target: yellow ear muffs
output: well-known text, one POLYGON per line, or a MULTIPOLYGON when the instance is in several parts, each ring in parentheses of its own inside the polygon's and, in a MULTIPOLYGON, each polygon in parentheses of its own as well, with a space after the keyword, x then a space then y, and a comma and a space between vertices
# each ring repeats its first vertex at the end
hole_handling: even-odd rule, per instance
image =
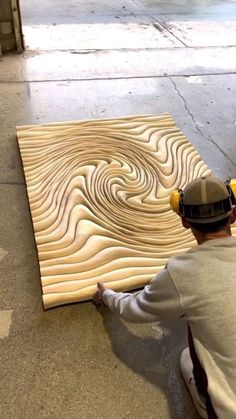
POLYGON ((173 211, 177 213, 179 216, 180 198, 180 194, 179 190, 176 190, 172 192, 170 198, 170 205, 173 211))
MULTIPOLYGON (((182 215, 183 207, 182 209, 183 203, 183 189, 179 189, 172 192, 170 198, 170 205, 173 211, 179 215, 182 215)), ((229 192, 229 197, 231 197, 231 202, 233 206, 236 206, 236 179, 233 179, 227 178, 226 182, 225 182, 229 192), (232 196, 232 192, 233 194, 235 196, 232 196)))
POLYGON ((229 185, 230 183, 230 186, 233 192, 235 199, 236 201, 236 179, 231 179, 229 185))

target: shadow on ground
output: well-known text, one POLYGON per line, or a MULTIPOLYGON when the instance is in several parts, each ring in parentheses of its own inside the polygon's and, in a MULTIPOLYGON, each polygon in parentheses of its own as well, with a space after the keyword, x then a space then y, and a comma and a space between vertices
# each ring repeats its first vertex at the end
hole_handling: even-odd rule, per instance
POLYGON ((122 320, 112 313, 105 307, 103 306, 97 309, 103 320, 104 326, 112 345, 112 349, 116 357, 135 373, 141 376, 147 381, 162 391, 167 396, 170 417, 174 419, 187 417, 186 407, 182 403, 182 399, 181 395, 183 388, 179 371, 179 357, 182 347, 187 346, 186 331, 186 325, 184 321, 168 323, 161 323, 153 324, 153 328, 155 333, 150 336, 143 336, 143 330, 146 326, 142 324, 142 336, 138 336, 135 332, 140 332, 140 325, 135 325, 125 324, 122 320), (176 342, 181 343, 176 345, 176 342))

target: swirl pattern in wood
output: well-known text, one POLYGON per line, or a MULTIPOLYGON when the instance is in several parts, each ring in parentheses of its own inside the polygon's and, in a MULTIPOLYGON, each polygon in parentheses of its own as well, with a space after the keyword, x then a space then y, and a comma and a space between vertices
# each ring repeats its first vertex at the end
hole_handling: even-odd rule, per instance
POLYGON ((24 169, 39 259, 44 304, 45 308, 67 303, 90 299, 93 295, 99 280, 115 290, 126 290, 139 288, 148 283, 158 271, 164 267, 169 257, 185 251, 195 244, 190 232, 183 228, 177 215, 170 210, 169 199, 171 191, 202 175, 206 176, 210 175, 210 171, 197 152, 177 127, 169 114, 160 115, 134 116, 115 119, 94 120, 18 127, 17 133, 24 169))

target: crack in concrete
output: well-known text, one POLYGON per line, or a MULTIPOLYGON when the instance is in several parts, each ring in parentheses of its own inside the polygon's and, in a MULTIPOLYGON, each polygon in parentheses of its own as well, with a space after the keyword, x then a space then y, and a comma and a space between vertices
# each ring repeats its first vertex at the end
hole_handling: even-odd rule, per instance
POLYGON ((204 140, 206 140, 214 145, 224 156, 235 168, 236 166, 236 164, 228 155, 216 142, 209 134, 206 136, 199 126, 193 115, 190 110, 187 104, 187 102, 183 95, 180 92, 175 81, 174 81, 172 77, 169 77, 169 78, 173 85, 175 90, 180 98, 182 99, 185 108, 192 120, 197 130, 200 134, 204 140))
MULTIPOLYGON (((158 26, 159 26, 158 30, 160 31, 160 28, 163 28, 162 31, 165 30, 174 38, 178 40, 180 43, 186 47, 187 47, 187 43, 186 45, 176 34, 172 33, 170 29, 162 22, 159 21, 152 13, 148 12, 145 8, 140 5, 134 0, 130 0, 139 10, 143 11, 146 15, 150 17, 157 22, 158 26)), ((157 27, 156 28, 157 30, 157 27)))
POLYGON ((169 28, 166 22, 159 22, 163 27, 170 34, 177 39, 180 43, 184 45, 184 47, 189 48, 188 44, 187 44, 172 31, 171 28, 169 28))

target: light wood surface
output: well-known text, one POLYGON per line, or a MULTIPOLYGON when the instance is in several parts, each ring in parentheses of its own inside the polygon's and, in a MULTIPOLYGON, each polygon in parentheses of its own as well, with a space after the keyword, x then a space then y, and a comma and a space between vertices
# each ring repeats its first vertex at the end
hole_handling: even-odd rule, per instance
POLYGON ((150 281, 156 273, 164 267, 169 257, 184 252, 195 244, 191 233, 182 227, 178 216, 170 209, 169 200, 171 191, 183 186, 193 179, 202 175, 210 175, 210 171, 197 152, 177 127, 169 114, 156 115, 134 116, 116 119, 93 120, 18 127, 17 133, 24 169, 39 259, 44 304, 45 308, 73 302, 91 299, 96 289, 96 284, 99 280, 115 290, 128 290, 142 287, 150 281))

